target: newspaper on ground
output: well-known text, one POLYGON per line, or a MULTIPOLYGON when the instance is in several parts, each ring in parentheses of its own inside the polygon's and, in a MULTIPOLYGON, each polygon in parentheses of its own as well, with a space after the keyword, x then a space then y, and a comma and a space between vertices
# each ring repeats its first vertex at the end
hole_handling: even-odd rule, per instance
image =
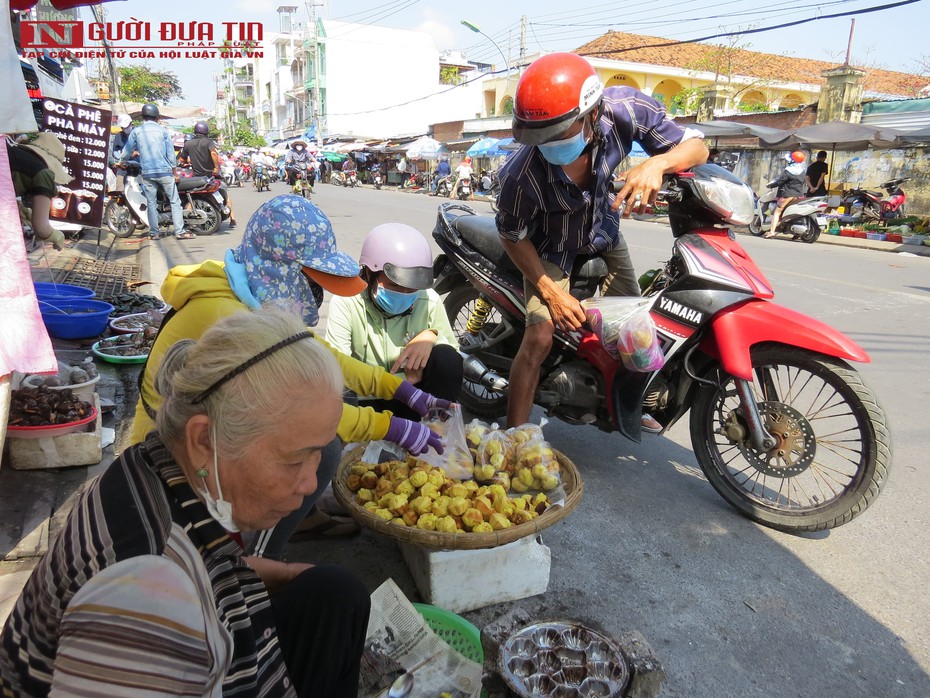
POLYGON ((481 690, 482 665, 466 658, 433 632, 424 618, 412 605, 393 581, 389 579, 371 594, 371 610, 361 668, 359 694, 363 698, 386 698, 390 685, 403 673, 412 673, 414 681, 409 698, 437 698, 444 693, 456 698, 478 698, 481 690))

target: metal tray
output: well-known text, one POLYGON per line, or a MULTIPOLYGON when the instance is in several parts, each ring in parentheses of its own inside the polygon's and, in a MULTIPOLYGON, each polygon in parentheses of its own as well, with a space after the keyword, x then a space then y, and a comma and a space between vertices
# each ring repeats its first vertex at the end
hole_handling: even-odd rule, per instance
POLYGON ((508 686, 515 694, 524 698, 543 696, 558 698, 619 698, 624 695, 630 680, 629 664, 618 644, 600 632, 581 624, 570 621, 537 622, 516 631, 501 645, 499 658, 501 674, 508 686))

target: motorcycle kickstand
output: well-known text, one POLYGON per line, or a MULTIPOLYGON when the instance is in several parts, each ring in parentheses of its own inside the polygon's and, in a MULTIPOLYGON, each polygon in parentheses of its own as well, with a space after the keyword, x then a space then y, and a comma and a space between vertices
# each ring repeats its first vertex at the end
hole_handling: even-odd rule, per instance
POLYGON ((743 379, 735 379, 735 386, 738 397, 743 410, 743 414, 748 426, 751 440, 756 449, 760 451, 768 451, 775 447, 777 442, 773 435, 768 431, 763 422, 753 390, 751 382, 743 379))

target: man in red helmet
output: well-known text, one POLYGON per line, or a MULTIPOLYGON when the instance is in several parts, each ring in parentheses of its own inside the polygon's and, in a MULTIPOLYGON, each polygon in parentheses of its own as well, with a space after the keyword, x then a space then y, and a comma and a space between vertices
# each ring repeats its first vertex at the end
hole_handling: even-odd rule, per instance
MULTIPOLYGON (((539 378, 539 368, 551 349, 554 329, 578 330, 586 320, 582 306, 569 292, 569 275, 576 255, 597 253, 604 257, 609 269, 602 292, 607 295, 639 295, 639 288, 625 241, 619 233, 619 218, 652 201, 661 187, 663 175, 706 162, 708 152, 699 131, 684 129, 669 119, 661 103, 630 87, 603 88, 592 65, 580 56, 557 52, 537 59, 526 69, 517 86, 513 119, 513 136, 523 146, 508 159, 501 171, 496 224, 506 251, 523 274, 527 301, 525 333, 510 375, 508 425, 515 426, 528 421, 539 378), (626 183, 614 198, 607 190, 615 170, 637 142, 653 157, 619 175, 626 183)), ((642 427, 651 432, 661 431, 661 425, 645 414, 642 427)))

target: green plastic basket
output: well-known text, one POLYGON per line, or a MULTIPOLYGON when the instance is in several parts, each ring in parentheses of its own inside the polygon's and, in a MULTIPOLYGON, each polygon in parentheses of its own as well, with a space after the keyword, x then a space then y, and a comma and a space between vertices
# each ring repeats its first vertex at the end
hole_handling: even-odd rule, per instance
POLYGON ((413 605, 424 618, 434 632, 457 651, 468 659, 483 665, 484 658, 479 629, 462 617, 448 611, 429 604, 415 603, 413 605))

